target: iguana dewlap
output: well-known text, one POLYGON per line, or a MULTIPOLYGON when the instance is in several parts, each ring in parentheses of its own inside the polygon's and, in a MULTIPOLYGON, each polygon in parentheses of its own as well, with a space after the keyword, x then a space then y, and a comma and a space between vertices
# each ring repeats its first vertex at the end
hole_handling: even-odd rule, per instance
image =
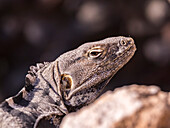
POLYGON ((48 128, 58 127, 62 119, 67 113, 75 111, 88 104, 95 100, 100 93, 109 81, 119 69, 121 69, 131 58, 134 54, 136 49, 133 39, 129 37, 124 37, 113 37, 98 41, 94 42, 86 43, 82 45, 76 49, 65 53, 58 57, 55 61, 37 64, 37 66, 31 66, 25 79, 25 85, 23 89, 15 96, 7 99, 0 104, 0 128, 32 128, 30 127, 39 128, 48 128))

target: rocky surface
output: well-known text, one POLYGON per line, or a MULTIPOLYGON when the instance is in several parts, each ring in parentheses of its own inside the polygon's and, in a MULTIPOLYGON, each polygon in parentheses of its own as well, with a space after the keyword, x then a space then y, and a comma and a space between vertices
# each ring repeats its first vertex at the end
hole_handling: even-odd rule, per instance
POLYGON ((115 91, 111 92, 112 91, 107 92, 103 95, 97 100, 95 102, 88 106, 83 108, 77 112, 67 115, 63 120, 60 127, 63 128, 170 128, 170 93, 161 91, 157 86, 132 85, 130 86, 126 86, 119 88, 115 89, 115 91))

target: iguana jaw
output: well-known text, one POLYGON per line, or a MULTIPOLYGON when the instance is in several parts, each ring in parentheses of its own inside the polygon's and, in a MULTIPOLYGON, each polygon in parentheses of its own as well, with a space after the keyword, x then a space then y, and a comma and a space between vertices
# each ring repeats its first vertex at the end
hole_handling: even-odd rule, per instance
MULTIPOLYGON (((101 82, 96 84, 90 87, 98 88, 96 89, 99 90, 98 94, 100 94, 100 93, 109 82, 113 76, 112 74, 112 76, 108 78, 105 80, 101 81, 101 82)), ((75 90, 70 91, 68 95, 68 96, 65 97, 66 101, 67 100, 71 99, 72 95, 73 95, 78 91, 80 91, 84 89, 87 85, 89 81, 85 81, 84 84, 83 82, 81 86, 80 84, 80 87, 75 90)))

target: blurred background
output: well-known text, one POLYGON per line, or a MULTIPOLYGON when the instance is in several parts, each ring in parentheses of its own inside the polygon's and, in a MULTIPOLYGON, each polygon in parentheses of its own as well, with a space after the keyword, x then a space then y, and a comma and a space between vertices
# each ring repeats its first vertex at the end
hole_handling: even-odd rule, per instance
POLYGON ((166 91, 170 90, 170 0, 0 0, 0 101, 1 101, 8 97, 16 94, 24 85, 24 80, 28 70, 29 70, 29 66, 34 65, 38 62, 51 61, 55 60, 59 55, 69 50, 73 49, 86 42, 95 41, 113 36, 131 36, 135 40, 137 47, 137 52, 131 61, 122 69, 116 74, 107 87, 105 91, 109 89, 114 90, 114 88, 135 83, 137 84, 158 85, 162 90, 166 91))

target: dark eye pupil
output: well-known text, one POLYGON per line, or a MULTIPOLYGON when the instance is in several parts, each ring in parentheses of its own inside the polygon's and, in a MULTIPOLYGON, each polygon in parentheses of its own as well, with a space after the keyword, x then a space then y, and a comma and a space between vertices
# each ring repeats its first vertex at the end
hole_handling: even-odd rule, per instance
POLYGON ((98 52, 91 52, 92 57, 93 56, 96 56, 100 53, 98 52))

